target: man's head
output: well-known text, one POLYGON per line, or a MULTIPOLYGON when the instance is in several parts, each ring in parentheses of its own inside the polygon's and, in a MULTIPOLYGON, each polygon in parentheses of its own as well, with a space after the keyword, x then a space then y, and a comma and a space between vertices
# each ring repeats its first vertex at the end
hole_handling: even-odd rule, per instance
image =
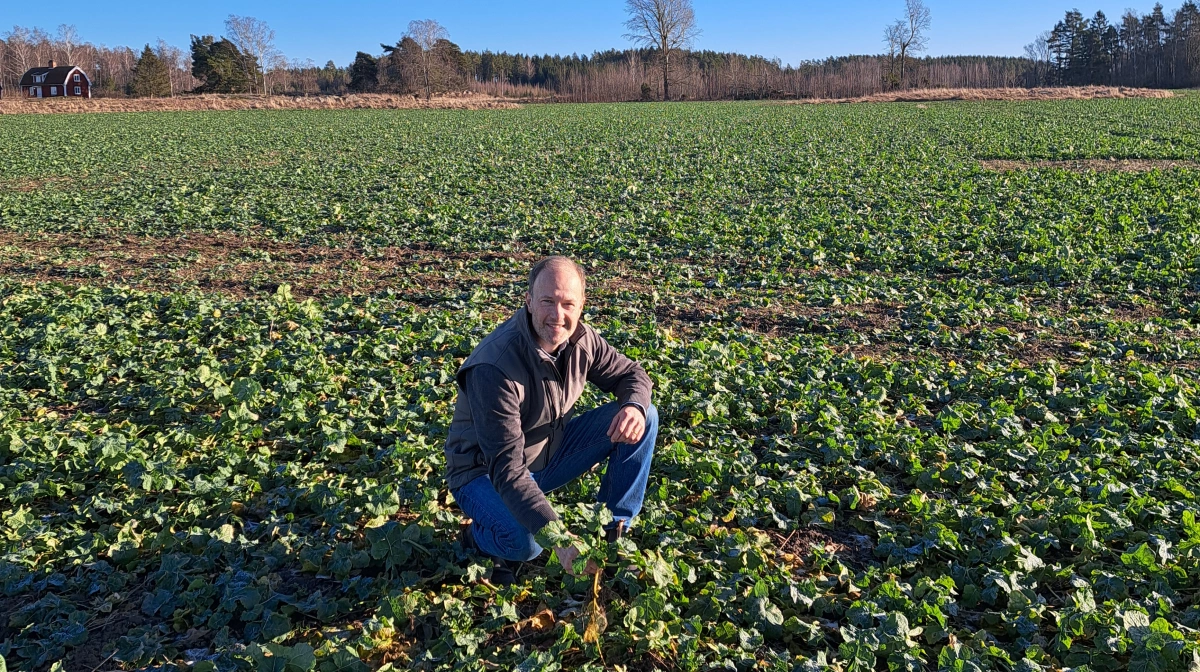
POLYGON ((530 271, 527 298, 527 306, 539 346, 548 352, 554 352, 568 340, 578 325, 585 298, 585 276, 582 268, 568 257, 552 256, 537 262, 530 271))

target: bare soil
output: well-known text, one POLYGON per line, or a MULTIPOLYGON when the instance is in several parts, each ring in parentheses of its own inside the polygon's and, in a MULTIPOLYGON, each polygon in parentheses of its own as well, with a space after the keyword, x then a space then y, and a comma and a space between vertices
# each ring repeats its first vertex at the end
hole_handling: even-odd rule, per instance
POLYGON ((68 98, 39 99, 11 98, 0 100, 0 114, 81 113, 114 112, 142 112, 263 109, 272 110, 317 109, 508 109, 520 107, 517 103, 510 100, 476 93, 466 92, 433 97, 427 100, 419 96, 396 94, 356 94, 344 96, 264 96, 211 94, 199 95, 184 95, 168 98, 145 99, 96 98, 90 99, 68 98))
POLYGON ((215 231, 171 237, 130 237, 86 238, 63 234, 0 233, 0 275, 33 281, 75 284, 125 284, 153 291, 183 287, 242 297, 273 291, 282 283, 288 283, 296 297, 317 297, 392 290, 401 291, 465 291, 515 282, 519 277, 486 271, 487 262, 505 258, 532 261, 532 254, 520 252, 500 253, 449 252, 419 248, 376 248, 368 251, 333 234, 326 245, 303 245, 260 236, 215 231), (458 263, 478 264, 486 269, 475 272, 458 270, 458 263))
POLYGON ((860 103, 903 102, 976 101, 1027 101, 1076 100, 1110 98, 1173 98, 1175 93, 1165 90, 1120 87, 1086 86, 1082 87, 1011 88, 987 88, 969 89, 965 88, 919 89, 878 93, 860 97, 829 99, 803 99, 788 101, 783 104, 860 103))
MULTIPOLYGON (((283 241, 255 231, 243 233, 209 232, 166 237, 117 236, 89 237, 61 234, 0 232, 0 275, 28 283, 54 282, 72 285, 125 285, 149 291, 195 290, 243 298, 273 292, 286 282, 297 299, 393 292, 398 298, 418 306, 434 306, 487 288, 502 296, 520 296, 534 253, 522 249, 500 252, 450 251, 424 246, 367 248, 345 234, 330 233, 318 244, 283 241)), ((895 336, 919 326, 905 304, 870 301, 858 304, 815 306, 802 296, 775 293, 766 302, 751 288, 733 290, 700 287, 675 290, 669 300, 652 307, 659 324, 683 338, 712 326, 739 327, 769 336, 788 336, 803 333, 847 337, 844 354, 888 361, 904 361, 931 354, 953 360, 962 354, 916 349, 895 336)), ((1074 328, 1047 331, 1034 320, 1016 321, 999 316, 984 323, 950 327, 968 342, 982 330, 1007 329, 1014 339, 995 356, 1017 359, 1027 366, 1051 359, 1066 363, 1081 361, 1091 355, 1078 347, 1098 321, 1142 323, 1165 316, 1160 306, 1117 304, 1073 307, 1046 303, 1035 307, 1038 315, 1066 317, 1074 328)), ((589 294, 599 306, 644 300, 657 289, 635 269, 618 262, 589 276, 589 294)), ((797 274, 816 274, 814 269, 794 269, 797 274)), ((1156 342, 1165 336, 1156 333, 1145 338, 1156 342)), ((1185 367, 1200 366, 1200 362, 1176 362, 1185 367)), ((507 309, 497 304, 496 315, 507 309)))
POLYGON ((986 170, 1000 172, 1012 172, 1033 169, 1059 169, 1077 172, 1149 172, 1155 170, 1167 170, 1180 168, 1191 169, 1200 169, 1200 162, 1187 160, 1165 159, 1087 159, 1065 160, 1036 160, 1032 161, 993 159, 995 160, 980 160, 980 166, 986 170))
POLYGON ((793 531, 788 535, 772 530, 767 533, 780 553, 796 556, 801 561, 808 556, 813 548, 819 548, 832 554, 849 567, 863 569, 873 562, 874 543, 868 536, 862 535, 848 527, 839 527, 829 530, 813 527, 805 527, 793 531))

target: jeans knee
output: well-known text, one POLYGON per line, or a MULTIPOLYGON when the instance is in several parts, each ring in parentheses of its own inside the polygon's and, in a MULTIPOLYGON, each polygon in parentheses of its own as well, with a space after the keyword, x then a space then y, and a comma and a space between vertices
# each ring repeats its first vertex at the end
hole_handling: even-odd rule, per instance
POLYGON ((534 535, 527 533, 517 535, 505 549, 504 559, 513 561, 526 562, 531 561, 541 554, 543 549, 535 540, 534 535))

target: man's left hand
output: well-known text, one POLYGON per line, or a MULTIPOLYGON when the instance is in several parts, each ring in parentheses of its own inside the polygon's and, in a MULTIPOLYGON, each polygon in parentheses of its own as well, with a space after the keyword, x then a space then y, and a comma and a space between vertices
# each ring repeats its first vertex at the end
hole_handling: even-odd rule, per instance
POLYGON ((645 418, 640 410, 636 406, 628 405, 618 410, 607 431, 608 438, 614 443, 623 443, 632 444, 638 442, 643 436, 645 429, 645 418))

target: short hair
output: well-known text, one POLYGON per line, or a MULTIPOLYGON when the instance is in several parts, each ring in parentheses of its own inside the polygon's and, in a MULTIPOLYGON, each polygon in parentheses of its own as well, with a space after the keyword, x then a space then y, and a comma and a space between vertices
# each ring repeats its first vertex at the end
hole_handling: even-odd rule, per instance
POLYGON ((581 288, 586 292, 586 279, 584 270, 580 265, 570 258, 563 256, 555 255, 543 259, 538 262, 530 269, 528 291, 531 295, 532 293, 536 279, 540 276, 543 271, 549 268, 571 268, 578 276, 581 284, 581 288))

